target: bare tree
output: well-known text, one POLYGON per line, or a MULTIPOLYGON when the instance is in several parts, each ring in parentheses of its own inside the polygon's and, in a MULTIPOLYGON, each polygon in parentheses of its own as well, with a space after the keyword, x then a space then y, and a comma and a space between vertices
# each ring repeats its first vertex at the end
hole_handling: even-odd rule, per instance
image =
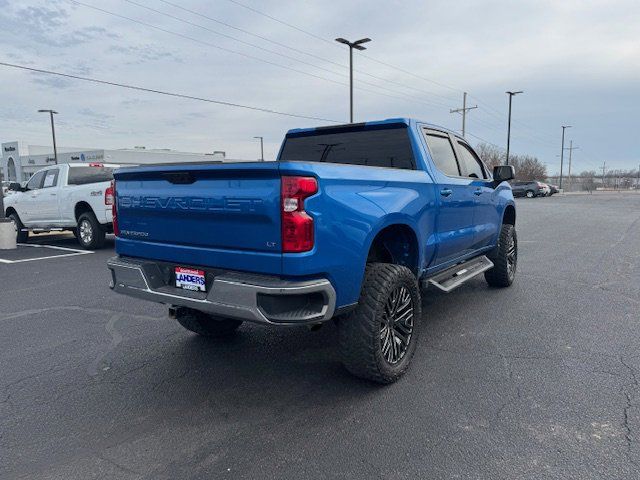
POLYGON ((514 166, 516 171, 516 178, 520 180, 541 180, 547 178, 547 173, 546 166, 535 157, 528 155, 515 155, 509 159, 514 166))
MULTIPOLYGON (((535 157, 528 155, 510 155, 510 164, 515 167, 516 177, 519 180, 541 180, 547 177, 546 166, 535 157)), ((476 151, 490 169, 497 165, 504 165, 506 158, 506 152, 500 148, 490 144, 485 143, 481 143, 476 146, 476 151)))
POLYGON ((494 166, 501 165, 505 163, 506 155, 505 151, 493 145, 485 143, 481 143, 477 145, 475 150, 491 171, 494 166))

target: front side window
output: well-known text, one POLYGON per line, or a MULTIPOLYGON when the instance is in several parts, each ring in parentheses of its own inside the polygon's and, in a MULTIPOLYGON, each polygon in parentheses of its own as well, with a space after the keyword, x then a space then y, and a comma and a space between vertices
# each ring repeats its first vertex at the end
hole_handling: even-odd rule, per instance
POLYGON ((460 146, 459 150, 462 160, 466 167, 467 172, 467 176, 480 179, 484 179, 487 178, 484 172, 481 161, 479 159, 471 149, 470 147, 463 142, 458 141, 458 145, 460 146))
POLYGON ((427 132, 426 137, 427 143, 431 157, 437 168, 446 175, 451 176, 461 176, 460 170, 454 151, 453 146, 449 138, 446 134, 442 134, 433 132, 427 132))
POLYGON ((57 186, 57 183, 59 174, 59 170, 57 169, 47 170, 44 180, 43 187, 41 188, 48 188, 57 186))
POLYGON ((327 162, 332 163, 406 169, 415 169, 415 161, 407 129, 403 127, 395 128, 348 127, 334 130, 317 130, 300 134, 292 134, 286 138, 279 161, 327 162))
POLYGON ((35 173, 29 180, 26 186, 28 190, 33 190, 40 189, 42 185, 45 175, 46 171, 42 171, 35 173))

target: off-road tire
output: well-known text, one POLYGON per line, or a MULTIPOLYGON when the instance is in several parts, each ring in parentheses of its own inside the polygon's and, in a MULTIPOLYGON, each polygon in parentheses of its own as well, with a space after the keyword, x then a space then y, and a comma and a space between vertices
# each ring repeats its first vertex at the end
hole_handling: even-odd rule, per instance
POLYGON ((29 236, 29 231, 23 231, 24 226, 21 221, 17 213, 13 212, 7 217, 14 222, 16 229, 16 243, 27 243, 29 236))
POLYGON ((94 213, 92 212, 84 212, 78 219, 76 231, 76 237, 79 243, 84 249, 91 250, 99 249, 103 247, 105 242, 106 231, 98 221, 94 213), (89 235, 86 233, 88 228, 90 231, 89 235))
POLYGON ((493 262, 494 267, 484 273, 485 279, 490 286, 503 288, 508 287, 513 283, 517 268, 517 256, 518 252, 517 245, 517 234, 514 226, 509 224, 502 224, 497 247, 486 256, 493 262), (513 251, 510 251, 511 245, 511 241, 513 241, 513 251))
POLYGON ((179 308, 176 313, 176 319, 181 326, 190 331, 202 336, 208 337, 219 338, 228 337, 234 334, 237 329, 243 322, 239 320, 213 316, 200 311, 188 308, 179 308))
POLYGON ((339 345, 342 363, 351 374, 362 378, 384 384, 395 382, 405 373, 415 352, 420 330, 421 310, 421 300, 416 278, 409 268, 400 265, 381 263, 371 263, 367 265, 358 305, 353 311, 338 320, 339 345), (412 327, 404 353, 397 363, 390 363, 383 352, 382 329, 386 318, 385 309, 392 296, 398 290, 408 292, 413 310, 412 327))

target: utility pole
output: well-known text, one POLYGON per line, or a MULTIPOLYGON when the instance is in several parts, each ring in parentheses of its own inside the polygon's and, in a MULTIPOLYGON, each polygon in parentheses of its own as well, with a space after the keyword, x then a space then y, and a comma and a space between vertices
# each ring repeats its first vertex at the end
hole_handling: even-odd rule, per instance
POLYGON ((607 161, 603 162, 602 171, 602 184, 603 188, 606 188, 605 181, 605 176, 606 162, 607 161))
POLYGON ((5 220, 4 198, 4 195, 2 185, 0 185, 0 223, 4 222, 5 220))
POLYGON ((350 42, 342 37, 334 39, 338 42, 349 46, 349 58, 350 80, 350 123, 353 123, 353 49, 360 50, 360 51, 367 49, 361 45, 364 43, 370 42, 372 40, 369 38, 363 38, 354 42, 350 42))
POLYGON ((640 189, 640 163, 638 166, 637 183, 636 185, 637 189, 640 189))
POLYGON ((263 141, 263 137, 261 136, 254 136, 253 138, 257 139, 261 139, 260 140, 261 156, 259 160, 264 161, 264 156, 263 141))
POLYGON ((463 92, 463 104, 462 108, 455 109, 451 109, 449 113, 461 113, 462 115, 462 136, 464 137, 465 136, 466 126, 466 112, 470 110, 478 108, 478 106, 477 105, 470 107, 466 107, 467 92, 463 92))
POLYGON ((54 120, 53 115, 59 113, 55 111, 48 109, 41 109, 37 111, 40 113, 49 113, 50 115, 51 126, 53 141, 54 157, 55 163, 57 166, 58 162, 56 142, 54 123, 54 120))
POLYGON ((565 129, 572 127, 569 125, 563 125, 562 128, 562 137, 561 158, 560 173, 559 184, 559 188, 562 189, 563 167, 563 158, 565 147, 564 149, 565 129))
POLYGON ((570 147, 568 148, 569 152, 569 159, 568 178, 568 189, 570 189, 571 183, 571 171, 572 155, 572 151, 575 149, 579 149, 579 146, 573 147, 572 143, 572 139, 570 142, 570 147))
POLYGON ((509 91, 505 92, 509 95, 509 99, 508 120, 508 133, 507 138, 506 161, 506 165, 509 165, 510 140, 511 121, 512 101, 513 96, 524 92, 522 91, 509 91))

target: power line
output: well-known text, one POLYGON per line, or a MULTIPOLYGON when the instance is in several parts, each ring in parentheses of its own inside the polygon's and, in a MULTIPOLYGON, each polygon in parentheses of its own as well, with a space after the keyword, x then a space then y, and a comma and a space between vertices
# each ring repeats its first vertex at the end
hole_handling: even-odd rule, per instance
MULTIPOLYGON (((167 0, 157 0, 163 3, 196 16, 200 17, 254 37, 281 47, 331 64, 345 69, 349 66, 326 58, 291 46, 268 38, 262 35, 256 34, 250 31, 230 24, 200 12, 192 10, 167 0)), ((450 97, 443 97, 434 92, 421 89, 363 71, 359 69, 354 69, 354 71, 365 76, 379 80, 421 93, 428 95, 435 96, 450 100, 450 97)))
POLYGON ((348 84, 300 70, 284 65, 231 49, 207 42, 176 32, 129 17, 112 12, 92 5, 86 4, 77 0, 67 0, 70 2, 79 5, 119 18, 160 31, 204 45, 224 51, 262 62, 270 65, 289 70, 308 76, 324 80, 341 85, 346 85, 348 84))
MULTIPOLYGON (((166 33, 227 52, 231 53, 274 66, 293 71, 308 76, 344 86, 348 86, 348 83, 343 82, 312 73, 307 72, 235 50, 224 47, 176 32, 148 23, 75 0, 67 0, 73 3, 119 18, 126 20, 166 33)), ((368 82, 360 80, 360 82, 382 90, 389 91, 397 95, 392 95, 369 89, 358 86, 358 90, 403 100, 410 99, 432 107, 449 107, 429 100, 419 99, 403 92, 393 90, 368 82)), ((213 32, 218 33, 205 27, 150 8, 139 4, 136 5, 168 16, 175 19, 213 32)), ((336 72, 309 63, 304 61, 259 47, 256 47, 312 66, 335 74, 336 72)), ((231 38, 235 38, 224 34, 220 34, 231 38)), ((124 0, 130 3, 135 3, 128 0, 124 0)))
MULTIPOLYGON (((237 0, 227 0, 230 2, 264 17, 293 29, 317 40, 336 46, 333 42, 314 33, 270 15, 262 11, 247 5, 237 0)), ((379 64, 448 90, 458 93, 463 93, 463 90, 447 84, 425 77, 414 72, 381 60, 375 58, 369 55, 361 54, 362 57, 379 64)), ((513 135, 514 137, 523 136, 548 148, 555 148, 555 144, 550 136, 546 139, 539 135, 538 130, 531 127, 519 120, 514 120, 513 123, 520 125, 536 133, 522 133, 513 135)), ((473 95, 468 95, 476 100, 478 104, 484 105, 483 111, 495 117, 500 121, 504 121, 504 114, 473 95)), ((453 100, 449 97, 430 92, 431 95, 438 96, 448 101, 453 100)))
MULTIPOLYGON (((295 61, 299 62, 304 64, 339 76, 346 77, 346 72, 337 72, 315 64, 272 50, 263 47, 243 40, 224 33, 213 30, 203 25, 198 24, 156 9, 143 5, 132 0, 123 0, 126 2, 181 22, 239 42, 257 49, 295 61)), ((446 107, 446 105, 437 103, 432 101, 425 101, 402 92, 386 88, 380 85, 362 80, 360 80, 360 83, 381 89, 429 104, 431 106, 441 106, 446 107)), ((204 18, 211 19, 191 10, 185 9, 184 10, 204 18)), ((341 67, 344 65, 317 57, 325 61, 330 62, 341 67)), ((366 75, 386 81, 386 79, 367 74, 366 75)), ((160 1, 174 5, 164 0, 160 1)), ((293 49, 298 52, 302 52, 301 50, 293 49)), ((285 46, 284 44, 278 43, 278 45, 285 46)), ((176 5, 176 8, 183 8, 176 5)), ((266 37, 259 37, 264 39, 266 37)))
POLYGON ((288 27, 296 30, 304 34, 314 38, 321 41, 331 44, 332 46, 336 46, 333 42, 324 38, 320 36, 307 31, 263 12, 235 0, 227 0, 230 2, 268 18, 276 22, 284 25, 288 27))
MULTIPOLYGON (((336 46, 333 42, 327 39, 306 30, 284 21, 252 7, 235 0, 227 0, 230 2, 276 22, 284 25, 313 38, 335 46, 336 46)), ((443 88, 448 89, 457 93, 461 93, 462 90, 416 74, 410 71, 402 69, 402 68, 377 59, 368 55, 361 54, 361 56, 367 59, 380 64, 386 66, 428 82, 443 88)), ((450 101, 452 99, 433 93, 432 94, 450 101)))
POLYGON ((285 116, 312 120, 316 120, 337 123, 342 123, 337 120, 284 112, 266 108, 247 105, 184 94, 177 93, 110 81, 59 72, 9 63, 5 62, 0 62, 0 66, 2 66, 45 74, 53 75, 100 84, 124 88, 152 93, 179 98, 200 101, 222 105, 229 106, 285 116))
POLYGON ((500 149, 502 149, 502 147, 495 144, 483 138, 471 133, 467 132, 467 135, 476 138, 476 139, 481 141, 494 147, 500 149))

